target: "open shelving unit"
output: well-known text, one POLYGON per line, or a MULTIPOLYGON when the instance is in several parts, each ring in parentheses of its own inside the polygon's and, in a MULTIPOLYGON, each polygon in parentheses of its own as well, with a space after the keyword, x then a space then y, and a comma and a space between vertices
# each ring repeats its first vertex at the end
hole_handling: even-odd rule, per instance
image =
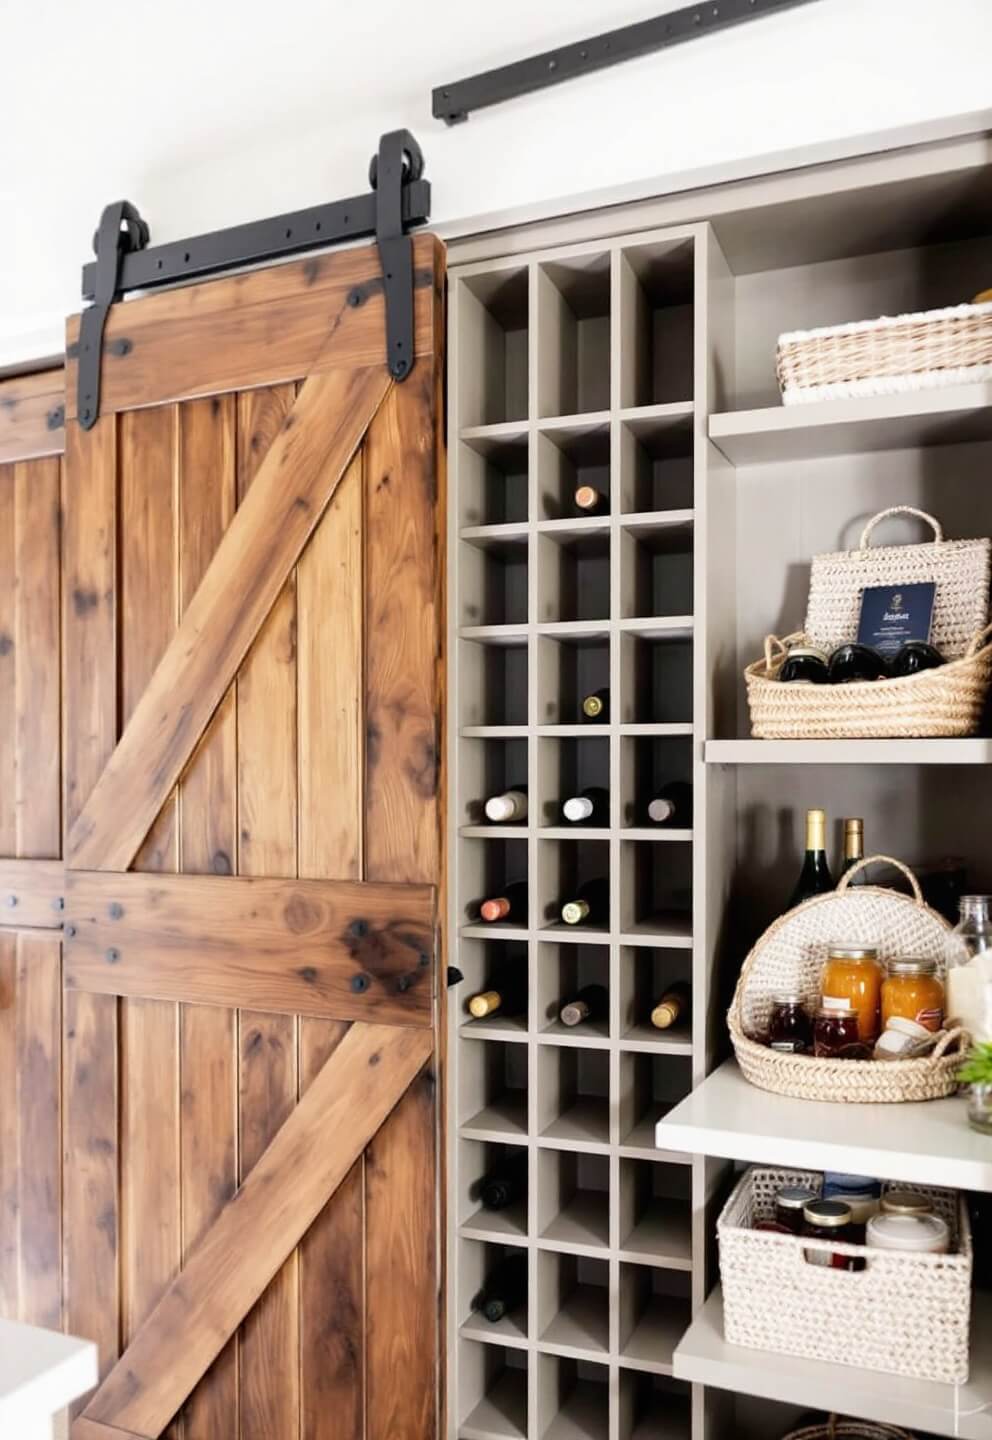
MULTIPOLYGON (((812 1405, 907 1425, 917 1434, 992 1440, 992 1380, 983 1361, 962 1391, 735 1350, 723 1343, 714 1226, 734 1164, 761 1162, 849 1170, 992 1191, 992 1163, 954 1100, 877 1113, 780 1099, 747 1086, 728 1055, 724 1010, 749 944, 784 907, 800 857, 802 811, 826 804, 836 851, 843 815, 864 816, 868 849, 918 864, 961 856, 972 890, 992 891, 984 818, 992 809, 992 736, 953 740, 756 741, 750 737, 742 673, 769 634, 801 627, 812 555, 854 545, 868 516, 897 503, 936 513, 950 537, 992 534, 992 385, 980 384, 873 399, 782 407, 773 366, 779 332, 957 302, 989 286, 992 142, 984 135, 905 149, 460 241, 450 248, 450 915, 452 959, 466 978, 449 996, 450 1440, 768 1440, 812 1405), (471 1308, 485 1266, 514 1245, 528 1254, 528 1297, 522 1313, 490 1328, 471 1308), (526 968, 527 1014, 472 1022, 464 1002, 508 960, 526 968), (473 1186, 509 1148, 527 1153, 528 1201, 502 1214, 482 1212, 473 1186), (562 926, 555 906, 576 883, 599 873, 610 879, 609 919, 594 928, 562 926), (693 783, 692 822, 672 830, 644 825, 639 801, 671 779, 693 783), (484 892, 515 878, 529 881, 529 915, 509 927, 481 924, 476 906, 484 892), (572 1031, 555 1018, 568 994, 590 981, 607 985, 609 1015, 572 1031), (693 1018, 665 1035, 648 1024, 651 1003, 676 978, 692 984, 693 1018), (563 823, 559 801, 587 784, 609 788, 610 815, 592 830, 563 823), (484 821, 486 795, 524 781, 530 789, 527 822, 506 828, 484 821), (609 723, 582 722, 581 695, 609 686, 609 723), (569 499, 586 482, 607 497, 603 513, 581 516, 569 499)), ((912 524, 896 520, 882 540, 918 539, 912 524)))

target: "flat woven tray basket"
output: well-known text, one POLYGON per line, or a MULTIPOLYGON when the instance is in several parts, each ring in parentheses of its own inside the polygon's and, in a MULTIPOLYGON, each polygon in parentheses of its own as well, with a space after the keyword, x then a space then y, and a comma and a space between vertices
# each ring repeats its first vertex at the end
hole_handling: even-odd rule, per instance
POLYGON ((825 400, 903 393, 950 385, 972 383, 992 379, 992 301, 944 308, 781 334, 777 349, 777 373, 785 405, 825 400))
POLYGON ((832 1416, 822 1424, 807 1426, 789 1432, 782 1440, 916 1440, 912 1434, 898 1427, 862 1420, 847 1420, 832 1416))
POLYGON ((834 892, 814 897, 779 917, 755 944, 741 969, 728 1019, 732 1043, 743 1074, 752 1084, 770 1092, 813 1101, 890 1103, 941 1098, 954 1094, 967 1036, 959 1027, 950 1028, 928 1057, 904 1060, 833 1060, 773 1051, 762 1041, 769 1024, 773 996, 784 991, 799 994, 808 1010, 819 1004, 821 975, 830 944, 878 945, 880 960, 907 955, 935 958, 943 976, 951 928, 944 918, 925 904, 916 877, 907 867, 887 856, 873 856, 847 871, 834 892), (869 884, 851 887, 851 880, 866 866, 879 863, 891 865, 907 876, 913 897, 869 884))
POLYGON ((923 738, 968 736, 978 732, 992 678, 992 625, 975 634, 964 656, 935 669, 898 679, 821 685, 782 683, 778 677, 789 647, 806 639, 802 631, 780 640, 774 636, 766 637, 764 658, 745 667, 744 675, 753 737, 763 739, 923 738))

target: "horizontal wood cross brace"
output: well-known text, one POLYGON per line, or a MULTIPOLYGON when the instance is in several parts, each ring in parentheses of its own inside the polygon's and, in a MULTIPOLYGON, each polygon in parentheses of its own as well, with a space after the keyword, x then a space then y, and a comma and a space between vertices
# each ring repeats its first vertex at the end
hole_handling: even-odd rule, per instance
MULTIPOLYGON (((228 1202, 83 1412, 86 1420, 106 1424, 155 1440, 162 1432, 297 1245, 432 1054, 433 1039, 428 1031, 355 1023, 338 1046, 233 1198, 228 1202)), ((97 1440, 101 1432, 81 1429, 77 1421, 72 1440, 97 1440)))
POLYGON ((433 1007, 435 894, 431 886, 360 882, 129 873, 67 872, 65 946, 65 986, 91 992, 382 1023, 430 1027, 433 1007))

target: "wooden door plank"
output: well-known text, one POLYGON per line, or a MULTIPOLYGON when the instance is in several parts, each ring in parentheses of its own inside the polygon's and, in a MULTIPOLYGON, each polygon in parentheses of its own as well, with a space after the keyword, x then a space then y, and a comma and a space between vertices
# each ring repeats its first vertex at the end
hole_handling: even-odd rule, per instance
POLYGON ((87 1419, 83 1416, 78 1416, 73 1422, 71 1428, 71 1440, 147 1440, 147 1437, 137 1436, 130 1432, 126 1432, 115 1427, 87 1419))
MULTIPOLYGON (((64 1311, 67 1331, 93 1339, 98 1347, 100 1375, 106 1375, 120 1352, 118 1135, 118 1000, 114 997, 67 992, 63 1005, 63 1153, 64 1311)), ((87 432, 72 424, 67 435, 66 477, 68 498, 63 534, 63 608, 64 812, 66 827, 76 820, 116 745, 118 700, 116 598, 117 420, 109 416, 87 432)))
POLYGON ((432 1011, 434 892, 427 886, 236 877, 115 874, 76 871, 67 873, 65 982, 67 987, 121 995, 253 1008, 283 1013, 430 1026, 432 1011), (352 988, 357 975, 365 977, 364 988, 352 988))
MULTIPOLYGON (((129 1000, 121 1006, 121 1106, 120 1110, 122 1337, 125 1346, 150 1312, 182 1264, 180 1158, 178 1009, 174 1003, 145 997, 129 1000)), ((178 457, 178 408, 165 406, 123 414, 119 422, 120 535, 119 550, 122 627, 120 639, 121 722, 125 729, 177 627, 179 596, 177 463, 178 457)), ((179 867, 177 796, 169 793, 132 862, 136 871, 173 874, 179 867)), ((166 1432, 174 1438, 181 1434, 181 1424, 166 1432)))
POLYGON ((64 906, 64 868, 60 860, 21 860, 0 858, 0 927, 55 929, 62 927, 64 906))
MULTIPOLYGON (((180 1149, 184 1262, 234 1193, 238 1182, 237 1095, 237 1015, 234 1009, 182 1004, 179 1013, 180 1078, 181 1082, 180 1149)), ((180 604, 185 612, 233 515, 236 503, 235 477, 236 397, 224 396, 183 404, 179 418, 180 604)), ((231 875, 237 854, 236 725, 234 693, 229 691, 210 723, 180 782, 180 868, 184 874, 231 875)), ((182 1413, 185 1440, 213 1440, 227 1431, 236 1437, 240 1433, 237 1341, 233 1338, 191 1394, 182 1413)))
MULTIPOLYGON (((295 576, 291 575, 275 600, 237 675, 238 734, 239 874, 294 876, 297 863, 297 705, 295 576)), ((242 506, 268 452, 295 406, 295 387, 283 385, 238 396, 238 503, 242 506)))
MULTIPOLYGON (((17 1109, 19 1137, 17 1172, 20 1302, 18 1319, 30 1324, 58 1330, 62 1324, 61 1211, 61 985, 60 944, 57 936, 20 934, 17 938, 16 1013, 17 1039, 17 1109)), ((2 1100, 6 1107, 12 1097, 5 1091, 2 1100)))
MULTIPOLYGON (((238 868, 240 876, 296 876, 298 826, 296 612, 295 575, 290 575, 260 630, 238 674, 238 868)), ((242 1327, 239 1338, 241 1357, 240 1380, 241 1440, 267 1440, 268 1435, 299 1433, 299 1283, 297 1255, 292 1254, 273 1278, 242 1327)), ((245 1179, 297 1102, 298 1023, 294 1014, 273 1014, 262 1008, 266 997, 244 991, 239 1022, 240 1056, 239 1110, 241 1180, 245 1179)), ((259 476, 266 454, 292 411, 296 397, 295 385, 263 388, 238 397, 238 498, 241 505, 259 476)))
POLYGON ((61 454, 65 446, 64 403, 65 372, 60 367, 0 381, 0 463, 44 456, 61 454))
POLYGON ((15 555, 17 598, 14 652, 16 679, 16 767, 15 800, 17 822, 16 855, 22 858, 53 858, 61 855, 60 738, 60 505, 61 461, 57 457, 21 462, 15 466, 15 555))
POLYGON ((390 385, 385 371, 335 372, 308 379, 225 536, 170 645, 85 808, 69 832, 67 855, 75 868, 126 869, 179 776, 306 543, 390 385))
POLYGON ((0 933, 0 1093, 4 1098, 0 1108, 0 1317, 15 1320, 19 1318, 19 1275, 17 1227, 19 1140, 15 1098, 17 1093, 17 937, 12 933, 0 933))
POLYGON ((13 857, 16 853, 17 821, 16 792, 17 753, 16 745, 17 675, 16 637, 17 619, 16 508, 15 465, 1 465, 0 470, 0 855, 13 857))
POLYGON ((436 543, 434 426, 431 422, 434 376, 429 367, 423 367, 390 393, 370 428, 365 450, 367 492, 366 663, 366 726, 368 738, 366 793, 366 872, 369 879, 409 882, 437 879, 440 863, 437 798, 440 731, 437 692, 440 661, 440 619, 435 588, 444 549, 436 543))
MULTIPOLYGON (((385 315, 381 269, 375 245, 311 256, 304 260, 151 295, 112 307, 105 326, 101 396, 101 414, 171 401, 292 381, 333 369, 385 368, 385 315), (121 340, 130 341, 127 353, 121 354, 121 340)), ((437 343, 435 297, 443 281, 442 246, 434 235, 422 233, 414 237, 414 345, 416 356, 430 357, 437 343)), ((78 315, 67 323, 66 412, 72 418, 76 413, 78 315)))
POLYGON ((297 577, 300 765, 300 874, 347 879, 361 876, 364 819, 363 626, 364 477, 362 455, 357 455, 300 560, 297 577))
POLYGON ((227 1205, 87 1408, 87 1417, 149 1436, 158 1435, 312 1223, 430 1056, 431 1037, 416 1030, 355 1024, 351 1028, 231 1201, 227 1205))
POLYGON ((435 1084, 431 1070, 423 1070, 371 1142, 366 1155, 367 1277, 367 1440, 419 1440, 437 1434, 440 1277, 436 1212, 438 1177, 437 1173, 435 1084))

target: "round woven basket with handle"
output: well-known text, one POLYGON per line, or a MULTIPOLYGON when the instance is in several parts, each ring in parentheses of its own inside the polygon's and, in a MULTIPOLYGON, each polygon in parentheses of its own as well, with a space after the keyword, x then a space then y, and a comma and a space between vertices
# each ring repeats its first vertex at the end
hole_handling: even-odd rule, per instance
POLYGON ((789 1432, 782 1440, 915 1440, 911 1433, 897 1427, 861 1420, 844 1420, 832 1415, 825 1423, 806 1427, 789 1432))
POLYGON ((954 1093, 968 1035, 959 1027, 950 1028, 927 1057, 903 1060, 836 1060, 773 1051, 759 1038, 767 1033, 773 996, 784 991, 799 994, 808 1011, 819 1004, 822 970, 831 944, 878 946, 880 961, 901 956, 925 956, 937 960, 940 975, 944 974, 951 928, 943 917, 926 905, 914 873, 900 862, 885 856, 873 856, 859 862, 844 875, 835 891, 816 896, 779 917, 758 940, 743 964, 728 1017, 731 1038, 742 1072, 749 1081, 762 1089, 801 1099, 855 1103, 889 1103, 943 1098, 954 1093), (866 866, 882 863, 900 870, 911 884, 912 896, 874 885, 850 885, 853 878, 866 866))

